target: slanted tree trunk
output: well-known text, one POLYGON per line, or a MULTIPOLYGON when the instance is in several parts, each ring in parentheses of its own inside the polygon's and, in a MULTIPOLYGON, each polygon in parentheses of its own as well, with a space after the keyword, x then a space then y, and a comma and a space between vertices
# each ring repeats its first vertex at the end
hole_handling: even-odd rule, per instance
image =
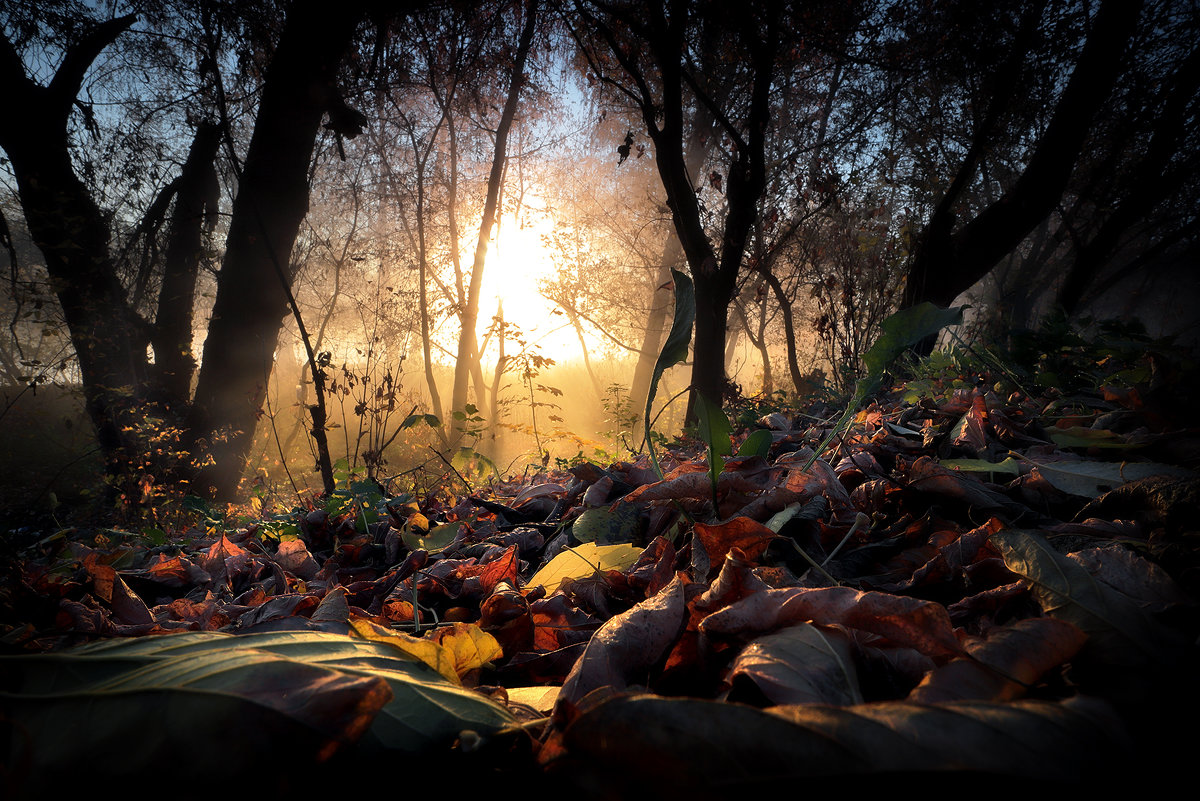
POLYGON ((129 15, 98 24, 67 50, 50 84, 42 86, 27 76, 20 56, 6 37, 0 37, 0 144, 10 160, 30 235, 41 251, 64 314, 81 373, 87 412, 95 428, 109 476, 121 475, 137 446, 135 431, 141 417, 139 406, 145 401, 148 330, 129 303, 109 251, 110 231, 107 220, 71 164, 68 119, 86 72, 101 52, 133 24, 137 17, 129 15))
MULTIPOLYGON (((951 206, 974 173, 978 159, 970 153, 954 183, 930 219, 909 267, 902 306, 907 307, 927 301, 946 308, 957 296, 982 278, 1054 209, 1068 183, 1096 115, 1109 96, 1121 72, 1124 52, 1136 28, 1142 3, 1138 0, 1104 0, 1095 16, 1087 41, 1050 121, 1020 177, 1008 191, 963 226, 957 228, 951 206)), ((978 137, 972 153, 986 146, 978 137)))
POLYGON ((483 212, 467 294, 461 317, 461 328, 457 351, 457 361, 452 394, 451 411, 462 410, 466 405, 468 382, 473 372, 481 379, 476 329, 478 321, 480 295, 488 245, 497 214, 499 197, 505 165, 508 135, 515 117, 521 90, 525 82, 524 66, 532 45, 537 12, 537 2, 530 0, 526 6, 526 17, 514 58, 508 93, 496 130, 492 162, 483 212))
POLYGON ((287 297, 293 275, 289 257, 301 222, 308 209, 308 172, 314 144, 324 113, 344 109, 335 85, 335 73, 363 12, 357 2, 330 5, 313 0, 302 0, 292 5, 277 49, 268 68, 261 103, 234 204, 227 244, 188 428, 195 440, 196 455, 203 459, 193 489, 206 496, 224 499, 235 497, 262 408, 282 320, 288 312, 287 297))
MULTIPOLYGON (((1076 253, 1058 294, 1058 301, 1068 313, 1075 313, 1098 276, 1117 250, 1121 237, 1167 199, 1175 195, 1190 177, 1187 169, 1171 168, 1170 161, 1196 119, 1188 114, 1200 89, 1200 47, 1196 47, 1174 74, 1145 153, 1130 178, 1131 187, 1119 206, 1107 217, 1094 235, 1076 253)), ((1127 266, 1117 271, 1117 276, 1129 274, 1127 266)))

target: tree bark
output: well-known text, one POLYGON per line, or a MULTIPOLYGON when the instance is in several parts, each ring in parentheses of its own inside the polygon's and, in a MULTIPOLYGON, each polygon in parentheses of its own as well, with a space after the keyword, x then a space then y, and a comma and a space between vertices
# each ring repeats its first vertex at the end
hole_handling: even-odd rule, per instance
POLYGON ((724 359, 729 309, 744 256, 747 240, 758 213, 758 204, 765 186, 765 136, 769 117, 769 92, 773 76, 779 9, 767 9, 765 41, 755 43, 752 51, 750 100, 743 133, 725 119, 719 119, 722 129, 735 143, 736 156, 725 175, 727 208, 718 256, 704 226, 685 148, 685 85, 698 95, 696 100, 717 118, 719 99, 704 93, 694 76, 687 76, 683 68, 689 17, 685 3, 674 3, 669 14, 659 7, 648 25, 638 26, 648 37, 645 42, 657 71, 657 90, 610 28, 599 26, 612 52, 636 86, 639 110, 654 146, 656 163, 672 215, 676 233, 688 262, 695 288, 697 309, 691 389, 686 420, 694 422, 697 392, 720 404, 728 388, 724 359))
POLYGON ((1082 303, 1086 292, 1112 257, 1122 236, 1163 202, 1174 195, 1191 177, 1188 170, 1170 166, 1171 160, 1195 118, 1189 118, 1188 111, 1200 89, 1200 48, 1196 48, 1173 76, 1173 82, 1164 102, 1158 104, 1161 109, 1144 156, 1131 171, 1128 179, 1131 185, 1121 203, 1105 220, 1093 236, 1077 252, 1058 294, 1058 303, 1069 313, 1074 313, 1082 303))
MULTIPOLYGON (((647 319, 646 329, 636 365, 630 392, 631 407, 637 410, 644 410, 650 381, 668 325, 667 318, 672 305, 666 297, 660 304, 658 289, 671 281, 671 270, 677 268, 684 254, 678 234, 673 229, 665 243, 652 295, 652 307, 647 319)), ((686 144, 685 171, 688 175, 698 175, 707 157, 714 132, 714 119, 707 108, 697 107, 693 114, 691 131, 686 144)))
POLYGON ((153 340, 156 366, 165 396, 181 413, 189 402, 196 363, 192 350, 195 292, 201 259, 206 218, 215 215, 218 189, 214 163, 222 132, 217 124, 202 123, 197 130, 179 179, 164 261, 164 275, 155 320, 153 340))

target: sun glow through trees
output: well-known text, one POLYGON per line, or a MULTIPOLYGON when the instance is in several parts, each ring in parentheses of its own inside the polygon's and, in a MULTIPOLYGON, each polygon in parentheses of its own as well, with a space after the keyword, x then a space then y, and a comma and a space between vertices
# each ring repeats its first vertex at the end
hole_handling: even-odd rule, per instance
MULTIPOLYGON (((505 354, 512 357, 520 347, 513 339, 518 336, 531 346, 536 345, 538 353, 561 364, 582 357, 579 338, 566 316, 539 292, 539 282, 554 275, 559 266, 556 261, 557 256, 547 242, 554 228, 554 219, 547 214, 527 210, 519 217, 507 213, 497 222, 486 258, 480 300, 477 333, 479 344, 484 348, 483 363, 494 366, 499 353, 494 321, 502 309, 506 332, 505 354)), ((447 353, 453 353, 457 335, 456 326, 448 320, 439 333, 447 353)), ((600 347, 600 339, 585 328, 584 333, 589 349, 600 347)), ((465 266, 474 250, 474 240, 468 240, 462 249, 465 266)))

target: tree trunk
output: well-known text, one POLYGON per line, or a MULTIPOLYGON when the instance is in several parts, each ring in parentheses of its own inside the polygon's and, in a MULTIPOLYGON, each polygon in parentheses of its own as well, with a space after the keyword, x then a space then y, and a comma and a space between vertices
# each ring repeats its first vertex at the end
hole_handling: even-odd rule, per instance
POLYGON ((1075 312, 1082 303, 1086 292, 1116 251, 1120 238, 1137 223, 1185 185, 1190 176, 1187 170, 1170 167, 1170 161, 1195 119, 1187 114, 1200 88, 1200 48, 1196 48, 1172 77, 1172 84, 1165 100, 1159 104, 1160 111, 1145 154, 1130 177, 1132 185, 1121 203, 1103 223, 1093 237, 1078 250, 1058 294, 1058 301, 1069 314, 1075 312))
POLYGON ((681 254, 677 237, 672 234, 664 251, 663 262, 659 267, 655 281, 655 290, 651 296, 652 306, 648 316, 641 346, 639 351, 629 395, 632 408, 637 410, 639 424, 649 391, 649 385, 667 328, 667 318, 671 305, 667 296, 658 289, 671 281, 671 268, 676 263, 666 261, 669 253, 677 262, 681 254))
POLYGON ((191 394, 191 382, 197 365, 192 350, 195 292, 203 248, 205 221, 215 214, 219 188, 213 165, 220 142, 221 130, 216 124, 202 123, 198 128, 180 176, 164 260, 164 276, 157 309, 153 339, 156 366, 165 395, 176 408, 176 413, 182 413, 191 394))
MULTIPOLYGON (((660 304, 658 288, 671 282, 671 270, 678 268, 684 254, 678 234, 673 229, 666 241, 654 286, 651 311, 647 318, 646 329, 636 366, 630 393, 632 408, 640 411, 644 409, 649 390, 649 385, 664 337, 669 327, 667 318, 672 306, 667 297, 660 304)), ((691 131, 686 144, 685 168, 687 175, 697 175, 702 167, 709 151, 708 143, 713 142, 714 126, 713 114, 701 105, 693 114, 691 131)))
POLYGON ((468 382, 472 372, 480 373, 478 365, 479 358, 476 328, 478 323, 479 297, 489 241, 496 217, 506 157, 507 137, 516 113, 521 89, 525 82, 524 65, 532 44, 538 3, 531 0, 527 4, 525 22, 514 57, 509 89, 496 131, 492 162, 485 201, 465 305, 461 317, 462 326, 458 344, 451 410, 462 410, 466 404, 468 382))
POLYGON ((131 14, 99 24, 66 50, 61 65, 47 87, 29 79, 19 56, 7 38, 0 35, 0 105, 7 111, 0 122, 0 144, 10 160, 30 235, 42 253, 64 315, 80 368, 87 412, 94 425, 109 477, 124 474, 137 448, 136 428, 141 423, 147 373, 147 328, 130 305, 109 251, 110 230, 105 216, 72 168, 67 123, 85 73, 100 53, 137 19, 131 14))
POLYGON ((292 278, 290 255, 300 224, 307 211, 309 192, 307 174, 322 116, 340 101, 334 82, 336 70, 363 12, 357 2, 330 6, 313 0, 302 0, 291 6, 280 42, 267 71, 261 104, 234 204, 226 250, 189 424, 194 440, 193 456, 203 460, 192 489, 203 495, 223 499, 235 497, 261 411, 292 278))
POLYGON ((958 230, 954 230, 954 217, 943 202, 930 221, 908 271, 902 306, 909 307, 925 301, 947 308, 959 294, 978 282, 1042 220, 1051 213, 1061 197, 1089 133, 1094 116, 1104 104, 1120 74, 1124 52, 1137 24, 1142 3, 1125 0, 1105 0, 1100 6, 1082 52, 1055 112, 1021 176, 1006 193, 958 230))

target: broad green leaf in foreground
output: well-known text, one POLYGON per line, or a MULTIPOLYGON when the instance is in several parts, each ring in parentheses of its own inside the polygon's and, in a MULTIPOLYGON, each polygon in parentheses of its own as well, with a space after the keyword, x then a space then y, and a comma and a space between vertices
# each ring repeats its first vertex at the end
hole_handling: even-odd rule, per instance
POLYGON ((611 570, 625 570, 634 564, 642 553, 642 549, 627 544, 617 544, 604 546, 593 543, 585 543, 577 547, 567 548, 556 556, 530 579, 528 587, 545 586, 548 595, 556 591, 563 580, 569 578, 586 578, 598 571, 611 570))
POLYGON ((375 705, 360 712, 360 730, 349 732, 348 742, 362 735, 364 742, 380 748, 415 753, 448 747, 461 730, 494 731, 512 721, 506 709, 441 677, 434 669, 389 644, 322 632, 305 631, 234 635, 195 632, 106 641, 52 656, 0 657, 0 671, 6 680, 5 700, 53 702, 55 726, 112 728, 159 732, 171 738, 177 728, 192 737, 208 731, 218 740, 234 729, 249 738, 257 735, 239 730, 252 726, 264 707, 287 728, 314 729, 311 718, 339 697, 329 690, 364 692, 375 705), (159 707, 135 702, 152 696, 185 714, 176 719, 164 715, 159 707), (96 716, 111 707, 119 709, 118 718, 98 724, 96 716), (124 706, 109 701, 128 697, 124 706))
POLYGON ((309 776, 316 765, 357 740, 389 698, 387 681, 325 667, 294 662, 265 652, 234 651, 202 657, 184 656, 174 658, 81 656, 70 654, 6 657, 0 660, 0 675, 6 689, 0 695, 7 730, 21 733, 4 741, 0 761, 20 769, 6 776, 6 789, 16 798, 74 797, 78 792, 115 782, 132 790, 171 787, 167 795, 184 796, 172 782, 196 789, 192 782, 203 781, 206 786, 237 785, 240 791, 301 791, 288 775, 274 775, 269 787, 262 786, 263 767, 282 757, 307 766, 309 776))

